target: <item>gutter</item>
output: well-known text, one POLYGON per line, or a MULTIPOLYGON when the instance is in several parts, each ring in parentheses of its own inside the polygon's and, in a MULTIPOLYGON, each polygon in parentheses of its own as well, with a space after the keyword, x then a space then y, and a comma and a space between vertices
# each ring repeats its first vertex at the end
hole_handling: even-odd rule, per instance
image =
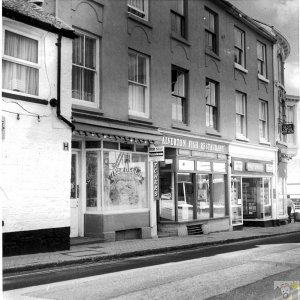
POLYGON ((57 63, 57 101, 56 99, 57 115, 58 119, 59 119, 66 123, 72 130, 73 132, 75 129, 75 125, 67 119, 62 115, 61 114, 61 42, 62 36, 60 33, 58 36, 57 42, 56 44, 58 48, 57 49, 58 60, 57 63))

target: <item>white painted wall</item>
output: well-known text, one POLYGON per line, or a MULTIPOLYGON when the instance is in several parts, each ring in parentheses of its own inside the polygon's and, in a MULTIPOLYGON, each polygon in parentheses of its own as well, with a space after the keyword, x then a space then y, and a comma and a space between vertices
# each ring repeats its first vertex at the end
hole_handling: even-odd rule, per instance
MULTIPOLYGON (((70 188, 71 142, 71 128, 56 117, 56 108, 44 105, 1 97, 7 102, 2 102, 3 109, 14 113, 3 112, 5 119, 5 137, 2 141, 2 164, 1 169, 2 177, 1 188, 3 192, 2 204, 4 225, 3 232, 10 232, 70 226, 70 208, 69 204, 70 188), (37 117, 20 115, 20 120, 15 113, 29 114, 18 105, 31 112, 41 116, 39 123, 37 117), (69 151, 63 151, 63 142, 69 143, 69 151)), ((40 85, 40 93, 38 98, 49 100, 57 97, 56 83, 57 73, 57 38, 55 34, 45 32, 30 26, 3 18, 4 24, 20 30, 24 30, 40 36, 40 85)), ((62 74, 61 113, 70 120, 71 112, 71 93, 72 41, 63 37, 62 44, 62 74)))

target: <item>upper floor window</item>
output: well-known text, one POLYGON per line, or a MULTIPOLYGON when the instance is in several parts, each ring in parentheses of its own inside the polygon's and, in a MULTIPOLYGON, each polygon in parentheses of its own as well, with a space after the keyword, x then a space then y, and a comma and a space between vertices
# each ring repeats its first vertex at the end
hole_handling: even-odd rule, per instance
POLYGON ((97 64, 98 40, 91 36, 80 33, 76 33, 80 36, 73 40, 72 70, 72 98, 85 101, 85 103, 89 103, 94 104, 96 101, 96 95, 98 86, 97 81, 97 77, 98 73, 97 64))
POLYGON ((236 27, 234 27, 234 42, 235 40, 234 49, 234 62, 240 65, 244 68, 245 68, 245 34, 243 31, 236 27))
POLYGON ((13 91, 37 96, 39 93, 39 65, 38 52, 39 43, 37 39, 22 35, 12 31, 6 30, 4 32, 4 51, 2 63, 3 72, 2 75, 2 88, 13 91))
POLYGON ((258 74, 262 75, 262 76, 266 77, 266 46, 260 42, 257 42, 257 58, 258 70, 258 74))
POLYGON ((145 20, 149 19, 148 18, 148 0, 128 0, 127 4, 128 6, 128 12, 129 12, 145 20))
POLYGON ((205 92, 206 104, 206 127, 212 128, 216 130, 217 130, 217 126, 218 102, 218 91, 217 84, 214 82, 207 79, 206 80, 206 88, 205 92))
POLYGON ((208 9, 205 9, 205 43, 206 48, 217 54, 217 27, 216 29, 217 23, 217 16, 215 13, 208 9))
POLYGON ((185 0, 176 0, 176 6, 175 8, 171 10, 171 31, 184 38, 186 38, 186 24, 185 9, 186 11, 185 4, 186 6, 185 0))
POLYGON ((268 139, 268 104, 266 101, 260 100, 259 101, 259 135, 260 139, 267 141, 268 139))
POLYGON ((245 138, 247 134, 247 122, 246 117, 247 119, 246 110, 246 95, 243 93, 236 91, 236 134, 239 139, 239 137, 243 137, 245 138))
POLYGON ((145 117, 149 117, 149 58, 144 55, 131 51, 130 50, 128 61, 128 83, 129 89, 128 93, 129 105, 129 114, 145 117))
POLYGON ((172 67, 171 81, 172 105, 172 120, 182 123, 186 124, 187 122, 187 115, 186 117, 187 111, 186 87, 186 80, 187 72, 181 69, 175 68, 177 67, 172 67))

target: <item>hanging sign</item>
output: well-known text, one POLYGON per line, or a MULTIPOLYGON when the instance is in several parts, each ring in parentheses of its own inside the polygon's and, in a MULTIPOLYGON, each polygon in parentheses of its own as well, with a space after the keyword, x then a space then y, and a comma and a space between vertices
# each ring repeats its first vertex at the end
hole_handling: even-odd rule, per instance
POLYGON ((152 161, 163 161, 165 160, 164 155, 164 146, 150 146, 149 149, 149 160, 152 161))
POLYGON ((153 164, 153 190, 154 200, 159 200, 159 166, 158 162, 154 161, 153 164))
POLYGON ((294 132, 294 124, 290 123, 291 124, 282 124, 282 134, 293 134, 294 132))

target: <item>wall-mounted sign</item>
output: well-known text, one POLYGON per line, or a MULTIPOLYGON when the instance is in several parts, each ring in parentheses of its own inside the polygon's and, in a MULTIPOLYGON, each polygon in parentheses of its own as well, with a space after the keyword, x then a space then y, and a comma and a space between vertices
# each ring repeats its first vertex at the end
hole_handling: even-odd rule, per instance
POLYGON ((193 150, 204 151, 214 152, 221 153, 227 153, 228 151, 228 147, 226 144, 214 142, 212 141, 204 140, 189 138, 173 136, 163 136, 162 141, 162 145, 171 147, 187 149, 193 150))
POLYGON ((206 171, 207 172, 211 172, 211 164, 212 163, 208 162, 197 161, 197 171, 202 171, 202 172, 206 171))
POLYGON ((194 171, 195 167, 194 161, 192 160, 193 161, 187 160, 179 160, 178 163, 178 169, 182 171, 194 171))
POLYGON ((294 132, 294 124, 290 123, 288 124, 282 124, 282 134, 293 134, 294 132))
POLYGON ((215 163, 214 161, 213 166, 213 171, 216 172, 220 172, 225 173, 226 171, 226 164, 224 163, 215 163))
POLYGON ((149 160, 152 161, 164 161, 164 146, 150 146, 149 149, 149 160))
POLYGON ((234 171, 243 171, 243 162, 241 161, 234 161, 233 163, 233 167, 234 171))
POLYGON ((248 162, 246 164, 246 170, 252 172, 264 172, 264 164, 260 163, 248 162))
POLYGON ((153 164, 153 190, 154 200, 159 200, 159 167, 158 162, 154 161, 153 164))
POLYGON ((273 164, 266 164, 266 172, 273 173, 273 164))

